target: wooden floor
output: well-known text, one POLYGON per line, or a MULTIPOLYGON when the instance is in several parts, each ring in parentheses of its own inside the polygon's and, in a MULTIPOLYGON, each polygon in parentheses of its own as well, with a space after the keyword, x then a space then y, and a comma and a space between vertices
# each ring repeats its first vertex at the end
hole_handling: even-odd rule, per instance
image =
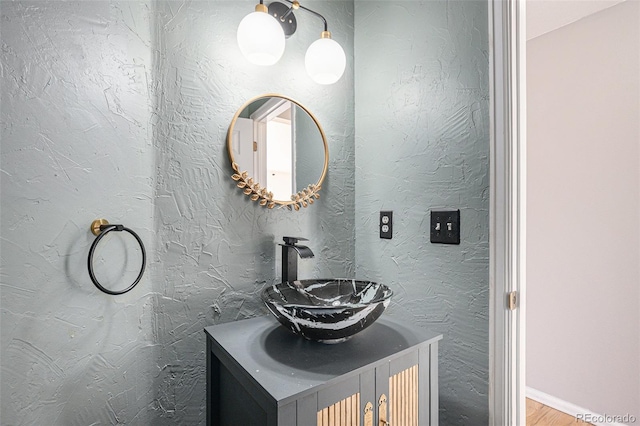
POLYGON ((526 403, 526 422, 527 426, 560 426, 581 425, 586 426, 591 424, 589 423, 576 420, 576 418, 572 416, 549 407, 538 402, 527 398, 526 403))

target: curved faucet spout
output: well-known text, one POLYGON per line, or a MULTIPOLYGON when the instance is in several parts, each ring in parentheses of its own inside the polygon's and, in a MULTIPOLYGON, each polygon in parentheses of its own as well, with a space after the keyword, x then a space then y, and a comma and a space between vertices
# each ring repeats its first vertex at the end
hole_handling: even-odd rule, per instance
POLYGON ((282 248, 282 281, 292 283, 298 279, 297 274, 297 264, 298 256, 303 259, 314 257, 314 254, 310 248, 306 246, 295 244, 300 240, 307 240, 302 238, 284 237, 285 244, 279 243, 282 248))
POLYGON ((294 249, 298 254, 301 258, 313 258, 314 254, 310 248, 306 246, 296 245, 290 245, 289 247, 294 249))

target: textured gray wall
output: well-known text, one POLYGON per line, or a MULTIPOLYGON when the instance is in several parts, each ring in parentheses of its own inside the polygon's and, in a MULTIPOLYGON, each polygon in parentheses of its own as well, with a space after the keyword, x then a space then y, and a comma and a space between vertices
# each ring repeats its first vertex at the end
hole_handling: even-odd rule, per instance
POLYGON ((444 334, 441 346, 440 369, 441 423, 485 425, 488 421, 488 316, 489 295, 488 252, 489 139, 487 5, 480 1, 406 1, 376 2, 355 0, 356 90, 356 275, 389 284, 395 293, 388 311, 391 315, 408 316, 413 323, 444 334), (436 208, 459 208, 461 212, 461 246, 434 245, 429 242, 430 210, 436 208), (378 234, 379 210, 394 210, 394 235, 392 240, 380 240, 378 234))
MULTIPOLYGON (((354 240, 354 137, 352 65, 338 84, 327 88, 312 83, 304 71, 304 50, 323 28, 314 16, 300 16, 301 30, 288 41, 285 55, 277 66, 264 69, 247 64, 235 48, 235 30, 240 19, 254 8, 255 2, 1 2, 2 75, 1 146, 2 191, 1 396, 1 424, 198 424, 204 422, 204 326, 266 313, 258 301, 259 290, 278 276, 276 242, 284 233, 308 237, 317 257, 300 263, 301 276, 353 276, 354 240), (226 131, 233 114, 248 98, 267 92, 280 92, 300 101, 316 114, 328 135, 332 161, 320 201, 299 213, 262 209, 234 188, 225 148, 226 131), (132 292, 116 297, 105 295, 93 287, 86 271, 86 258, 93 236, 88 233, 89 223, 100 216, 138 230, 148 248, 149 264, 144 280, 132 292)), ((332 30, 353 64, 353 3, 308 2, 328 17, 332 30)), ((103 257, 106 265, 126 261, 125 282, 139 265, 133 249, 113 237, 103 257), (122 248, 131 253, 131 259, 117 257, 122 248)), ((100 272, 108 279, 119 277, 102 267, 100 272)))
MULTIPOLYGON (((148 424, 156 393, 155 379, 158 375, 154 321, 155 302, 149 272, 134 291, 116 298, 99 292, 90 281, 86 270, 87 254, 94 237, 87 231, 91 221, 102 216, 114 223, 123 223, 138 232, 151 250, 154 245, 153 205, 154 185, 150 81, 152 77, 150 2, 1 2, 2 75, 1 82, 1 231, 2 241, 1 310, 1 424, 6 425, 63 425, 114 424, 119 421, 148 424)), ((139 269, 139 259, 131 259, 130 266, 139 269)), ((118 269, 124 259, 110 259, 118 269)), ((122 238, 111 238, 110 247, 118 241, 129 241, 122 238)), ((127 272, 123 279, 133 281, 127 272)))
MULTIPOLYGON (((201 419, 204 406, 204 327, 211 324, 236 320, 266 313, 259 298, 259 290, 279 276, 279 248, 275 244, 283 235, 306 236, 317 257, 300 262, 301 276, 352 276, 354 254, 354 162, 353 73, 351 68, 337 85, 325 87, 312 83, 304 70, 304 52, 322 29, 322 23, 312 15, 297 13, 299 30, 288 41, 284 56, 276 66, 265 68, 248 64, 237 50, 235 41, 237 24, 254 6, 256 2, 196 2, 187 4, 167 2, 158 4, 155 43, 159 48, 156 64, 158 97, 156 134, 158 186, 156 196, 157 244, 155 251, 158 266, 153 281, 157 296, 155 317, 162 369, 159 373, 158 401, 167 425, 201 419), (330 155, 329 175, 317 203, 297 213, 286 209, 266 210, 242 195, 231 179, 225 142, 228 125, 235 112, 248 98, 267 92, 281 93, 296 99, 317 116, 328 136, 330 155)), ((353 4, 349 2, 309 2, 308 6, 326 14, 335 38, 341 42, 349 58, 353 55, 353 4)))
MULTIPOLYGON (((317 258, 300 262, 301 276, 358 276, 387 282, 396 294, 390 313, 408 312, 418 324, 444 332, 441 383, 443 418, 447 423, 485 422, 487 409, 488 213, 488 143, 486 7, 483 2, 356 2, 358 70, 356 91, 358 140, 354 142, 354 7, 352 1, 306 2, 326 16, 334 36, 347 51, 348 68, 342 80, 329 88, 311 83, 304 70, 303 51, 322 29, 315 17, 299 12, 299 28, 278 65, 265 69, 247 64, 235 47, 236 23, 255 6, 253 1, 165 2, 0 2, 2 24, 1 187, 2 285, 1 302, 1 424, 196 424, 204 422, 204 326, 266 313, 258 301, 259 289, 279 276, 276 243, 284 233, 309 237, 317 258), (226 131, 232 115, 248 98, 267 92, 279 92, 299 100, 317 116, 329 138, 330 170, 318 203, 300 213, 261 209, 235 189, 225 150, 226 131), (86 228, 97 216, 124 223, 140 233, 148 248, 149 264, 144 280, 129 294, 113 298, 97 291, 88 280, 85 263, 92 237, 86 228), (461 247, 432 246, 428 242, 428 210, 433 207, 461 207, 463 223, 461 247), (377 239, 377 211, 386 207, 396 211, 395 240, 377 239)), ((118 255, 118 244, 104 256, 107 264, 118 255)), ((127 278, 138 259, 127 260, 127 278)))

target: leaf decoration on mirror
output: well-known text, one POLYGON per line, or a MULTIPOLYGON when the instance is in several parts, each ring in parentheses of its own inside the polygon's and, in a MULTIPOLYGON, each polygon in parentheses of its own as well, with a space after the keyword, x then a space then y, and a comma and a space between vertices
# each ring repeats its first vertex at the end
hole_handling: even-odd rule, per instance
POLYGON ((309 186, 295 194, 291 198, 294 203, 291 207, 290 205, 289 208, 293 208, 294 210, 299 211, 301 207, 305 208, 314 203, 315 199, 320 198, 319 192, 322 186, 315 184, 310 184, 309 186))
POLYGON ((258 201, 259 205, 270 209, 274 208, 276 204, 273 200, 273 193, 268 191, 252 178, 248 176, 248 172, 246 171, 240 172, 237 163, 233 162, 232 167, 236 173, 232 175, 232 179, 237 182, 238 188, 242 189, 244 194, 248 196, 253 201, 258 201))

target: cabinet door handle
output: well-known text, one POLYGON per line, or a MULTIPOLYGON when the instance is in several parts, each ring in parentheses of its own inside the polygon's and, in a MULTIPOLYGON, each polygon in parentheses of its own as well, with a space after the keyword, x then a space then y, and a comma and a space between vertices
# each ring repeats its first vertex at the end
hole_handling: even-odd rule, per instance
POLYGON ((383 394, 379 397, 378 406, 379 404, 378 411, 379 425, 382 426, 390 426, 390 424, 387 420, 387 398, 385 394, 383 394))
POLYGON ((365 406, 364 413, 364 426, 373 426, 373 405, 371 402, 367 402, 365 406))

